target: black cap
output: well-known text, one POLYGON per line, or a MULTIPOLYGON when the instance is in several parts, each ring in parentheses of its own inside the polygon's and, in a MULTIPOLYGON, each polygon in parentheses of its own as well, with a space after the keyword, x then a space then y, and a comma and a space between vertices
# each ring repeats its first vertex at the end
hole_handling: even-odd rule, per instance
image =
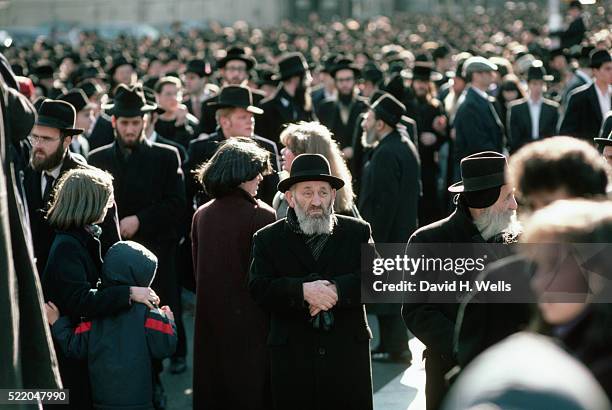
POLYGON ((63 133, 67 135, 74 135, 81 134, 84 130, 74 128, 76 116, 76 112, 73 106, 67 102, 57 100, 45 99, 38 108, 38 115, 35 124, 40 126, 44 126, 58 129, 63 133))
POLYGON ((328 161, 323 155, 317 154, 301 154, 294 159, 291 168, 290 177, 282 181, 278 185, 278 190, 283 193, 290 189, 296 183, 308 181, 321 181, 328 182, 335 189, 341 189, 344 185, 344 180, 331 175, 330 166, 328 161))
POLYGON ((156 109, 156 105, 151 105, 147 104, 142 88, 138 86, 129 87, 121 83, 117 88, 114 95, 113 103, 102 105, 102 109, 106 110, 115 117, 134 117, 141 116, 156 109))
POLYGON ((385 94, 375 101, 370 109, 375 113, 377 118, 382 120, 391 127, 395 127, 397 124, 406 113, 405 105, 398 100, 390 94, 385 94))
POLYGON ((251 90, 247 86, 239 85, 229 85, 222 88, 221 89, 216 101, 212 101, 207 103, 208 106, 214 107, 214 109, 227 108, 242 108, 254 114, 263 114, 263 109, 253 106, 253 100, 251 90))

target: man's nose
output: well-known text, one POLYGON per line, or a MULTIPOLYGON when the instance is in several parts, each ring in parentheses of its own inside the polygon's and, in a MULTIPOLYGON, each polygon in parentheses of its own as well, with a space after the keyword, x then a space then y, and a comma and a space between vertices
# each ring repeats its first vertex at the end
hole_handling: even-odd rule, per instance
POLYGON ((315 193, 313 197, 312 204, 314 206, 320 206, 322 203, 322 198, 318 195, 320 194, 315 193))
POLYGON ((511 198, 509 206, 510 211, 511 210, 516 210, 518 209, 518 205, 516 199, 514 195, 512 195, 511 198))

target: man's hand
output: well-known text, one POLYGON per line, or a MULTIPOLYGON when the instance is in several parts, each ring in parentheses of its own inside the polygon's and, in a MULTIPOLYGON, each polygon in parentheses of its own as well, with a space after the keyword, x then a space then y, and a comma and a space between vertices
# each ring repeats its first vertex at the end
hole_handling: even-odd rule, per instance
POLYGON ((326 280, 320 280, 312 282, 303 283, 304 300, 308 303, 311 316, 313 316, 323 310, 327 311, 335 306, 338 300, 337 290, 335 285, 326 280))
POLYGON ((138 217, 133 215, 121 219, 120 224, 120 231, 122 238, 127 239, 132 239, 139 229, 139 225, 140 223, 138 217))
POLYGON ((59 319, 60 315, 59 309, 51 302, 49 301, 44 305, 46 314, 47 320, 50 325, 52 325, 59 319))
POLYGON ((442 115, 439 115, 434 118, 432 126, 435 131, 441 134, 444 134, 446 130, 447 124, 447 120, 446 116, 442 115))
POLYGON ((174 315, 172 311, 169 306, 166 305, 160 308, 160 310, 164 313, 166 317, 172 321, 174 321, 174 315))
POLYGON ((187 107, 183 104, 179 104, 177 110, 175 114, 176 118, 175 119, 175 124, 179 126, 184 124, 186 122, 186 118, 188 113, 188 111, 187 107))
POLYGON ((430 132, 422 132, 420 136, 420 142, 425 146, 429 146, 434 145, 437 139, 436 135, 430 132))
POLYGON ((159 305, 160 301, 159 297, 157 295, 153 289, 146 287, 135 287, 131 286, 130 289, 130 299, 131 301, 144 304, 150 308, 150 309, 154 309, 156 307, 153 305, 159 305))
POLYGON ((342 153, 345 159, 352 159, 353 155, 353 148, 351 147, 346 147, 342 149, 342 153))

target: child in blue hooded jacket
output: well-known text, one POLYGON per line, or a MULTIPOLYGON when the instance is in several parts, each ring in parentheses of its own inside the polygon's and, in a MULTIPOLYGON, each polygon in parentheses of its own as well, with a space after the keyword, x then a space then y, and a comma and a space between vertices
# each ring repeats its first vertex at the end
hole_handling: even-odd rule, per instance
MULTIPOLYGON (((113 315, 89 321, 85 318, 75 327, 68 317, 62 316, 56 307, 50 301, 45 307, 53 336, 61 347, 66 356, 79 359, 87 359, 94 406, 97 409, 153 409, 153 379, 150 359, 163 359, 171 356, 176 349, 177 337, 173 314, 167 306, 161 308, 151 309, 140 303, 133 304, 130 308, 113 315)), ((107 251, 102 269, 100 286, 104 288, 121 285, 149 287, 153 281, 157 267, 157 257, 142 245, 131 241, 122 241, 115 244, 107 251)))

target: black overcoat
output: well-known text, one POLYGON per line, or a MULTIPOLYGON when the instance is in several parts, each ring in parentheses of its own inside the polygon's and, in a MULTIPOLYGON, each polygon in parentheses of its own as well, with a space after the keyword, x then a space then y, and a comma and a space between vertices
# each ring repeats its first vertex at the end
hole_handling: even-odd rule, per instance
MULTIPOLYGON (((511 153, 513 153, 526 144, 534 140, 532 137, 532 120, 528 101, 524 99, 512 101, 509 105, 507 119, 507 127, 508 143, 511 153)), ((551 100, 543 99, 539 121, 539 133, 538 138, 544 138, 556 135, 556 131, 559 117, 559 104, 551 100)))
POLYGON ((337 215, 338 221, 318 260, 314 259, 303 237, 293 231, 284 218, 262 229, 255 234, 249 285, 252 297, 270 314, 270 332, 267 339, 271 361, 271 386, 275 409, 309 410, 314 409, 373 409, 369 342, 371 335, 364 306, 361 302, 360 265, 361 246, 370 240, 370 230, 368 224, 358 219, 337 215), (331 310, 334 316, 334 327, 328 332, 316 331, 309 322, 309 313, 303 297, 303 283, 324 278, 334 282, 338 290, 339 299, 337 305, 331 310))
POLYGON ((586 140, 588 142, 592 143, 594 138, 598 136, 599 131, 603 121, 603 118, 596 90, 595 89, 595 83, 582 86, 575 89, 570 93, 566 110, 560 124, 559 135, 567 135, 586 140))

